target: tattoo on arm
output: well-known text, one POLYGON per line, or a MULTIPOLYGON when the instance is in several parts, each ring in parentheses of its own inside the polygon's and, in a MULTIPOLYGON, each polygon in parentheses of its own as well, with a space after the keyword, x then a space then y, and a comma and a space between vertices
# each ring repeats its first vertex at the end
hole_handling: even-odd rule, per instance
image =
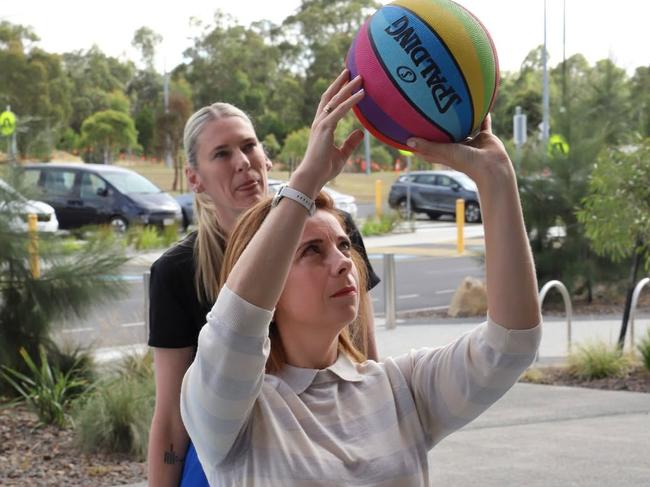
POLYGON ((179 457, 174 450, 173 444, 170 444, 170 448, 169 451, 165 451, 164 454, 164 463, 166 464, 173 465, 177 463, 182 463, 184 460, 184 458, 179 457))

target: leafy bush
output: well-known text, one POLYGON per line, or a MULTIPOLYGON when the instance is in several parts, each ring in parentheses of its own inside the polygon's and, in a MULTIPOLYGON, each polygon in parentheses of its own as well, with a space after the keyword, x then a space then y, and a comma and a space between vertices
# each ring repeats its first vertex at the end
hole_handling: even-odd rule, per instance
POLYGON ((40 346, 39 351, 41 365, 38 367, 24 348, 19 351, 29 369, 29 373, 22 373, 4 365, 0 374, 22 397, 29 407, 35 411, 40 421, 46 424, 54 424, 58 426, 64 426, 67 419, 67 409, 74 398, 90 388, 90 383, 84 379, 80 378, 77 373, 81 366, 78 362, 73 363, 67 372, 63 372, 56 366, 50 364, 44 347, 40 346))
POLYGON ((179 236, 178 225, 174 224, 172 225, 165 225, 162 232, 161 237, 163 244, 164 248, 170 247, 174 244, 179 240, 179 236))
POLYGON ((623 374, 630 367, 630 362, 628 358, 622 354, 615 345, 609 345, 603 342, 598 342, 579 346, 577 352, 573 352, 569 357, 569 369, 572 374, 581 379, 591 380, 619 376, 623 374))
POLYGON ((642 357, 642 361, 646 369, 650 372, 650 329, 648 329, 646 336, 642 339, 637 347, 642 357))
POLYGON ((133 226, 128 229, 127 240, 128 244, 133 245, 138 250, 145 250, 161 248, 164 246, 163 240, 160 236, 157 229, 152 226, 133 226))
POLYGON ((77 442, 84 451, 90 452, 125 453, 133 455, 142 461, 146 457, 149 431, 155 400, 155 391, 153 367, 153 356, 150 351, 144 354, 131 354, 124 357, 115 367, 112 374, 98 384, 90 395, 86 395, 77 401, 73 413, 77 442))
POLYGON ((365 236, 381 235, 383 234, 390 233, 395 227, 399 221, 399 217, 394 213, 383 215, 377 219, 377 217, 369 218, 364 222, 361 229, 361 233, 365 236))

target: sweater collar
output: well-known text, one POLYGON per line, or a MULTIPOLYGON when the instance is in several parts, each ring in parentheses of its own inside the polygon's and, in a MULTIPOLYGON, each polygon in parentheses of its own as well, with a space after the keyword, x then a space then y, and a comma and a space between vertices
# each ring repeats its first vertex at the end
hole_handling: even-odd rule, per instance
POLYGON ((336 361, 331 365, 324 369, 317 369, 301 368, 285 364, 277 375, 281 379, 289 385, 294 392, 298 395, 304 392, 308 387, 314 383, 320 383, 332 381, 332 374, 345 381, 350 382, 357 382, 362 381, 363 377, 357 370, 356 365, 346 353, 339 353, 336 361))

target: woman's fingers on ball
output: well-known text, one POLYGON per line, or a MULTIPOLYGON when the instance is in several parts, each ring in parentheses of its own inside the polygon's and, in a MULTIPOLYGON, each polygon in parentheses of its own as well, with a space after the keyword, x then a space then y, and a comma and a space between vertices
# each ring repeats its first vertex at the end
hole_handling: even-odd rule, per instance
POLYGON ((348 92, 345 99, 339 103, 338 99, 337 102, 339 104, 335 107, 330 106, 332 110, 330 113, 332 119, 337 122, 347 114, 350 109, 362 99, 365 95, 365 91, 361 89, 350 95, 348 92))
POLYGON ((362 85, 362 78, 358 75, 354 79, 342 86, 340 90, 333 96, 323 109, 323 111, 326 115, 330 114, 344 102, 352 96, 354 91, 359 89, 362 85))
POLYGON ((322 95, 317 110, 320 114, 328 104, 332 101, 333 97, 337 94, 346 83, 349 78, 349 73, 348 69, 344 69, 334 81, 330 85, 322 95))

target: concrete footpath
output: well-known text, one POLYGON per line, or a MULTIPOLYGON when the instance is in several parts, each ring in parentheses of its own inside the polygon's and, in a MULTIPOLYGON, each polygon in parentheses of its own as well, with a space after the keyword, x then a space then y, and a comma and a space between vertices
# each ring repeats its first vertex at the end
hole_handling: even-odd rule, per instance
MULTIPOLYGON (((572 486, 579 487, 606 486, 647 487, 650 483, 650 394, 593 390, 573 387, 561 387, 518 383, 498 402, 474 422, 445 439, 429 453, 431 486, 443 485, 455 487, 552 486, 572 486)), ((393 330, 386 329, 382 319, 378 317, 376 336, 380 355, 386 356, 405 352, 412 348, 443 345, 477 325, 480 320, 468 320, 464 323, 428 322, 424 319, 403 321, 393 330)), ((562 361, 566 356, 566 320, 554 318, 545 320, 539 359, 541 363, 562 361)), ((616 337, 620 320, 577 317, 573 322, 574 346, 590 337, 616 337)), ((648 328, 650 320, 646 315, 636 323, 638 334, 648 328)), ((138 483, 129 487, 145 487, 147 483, 138 483)))

